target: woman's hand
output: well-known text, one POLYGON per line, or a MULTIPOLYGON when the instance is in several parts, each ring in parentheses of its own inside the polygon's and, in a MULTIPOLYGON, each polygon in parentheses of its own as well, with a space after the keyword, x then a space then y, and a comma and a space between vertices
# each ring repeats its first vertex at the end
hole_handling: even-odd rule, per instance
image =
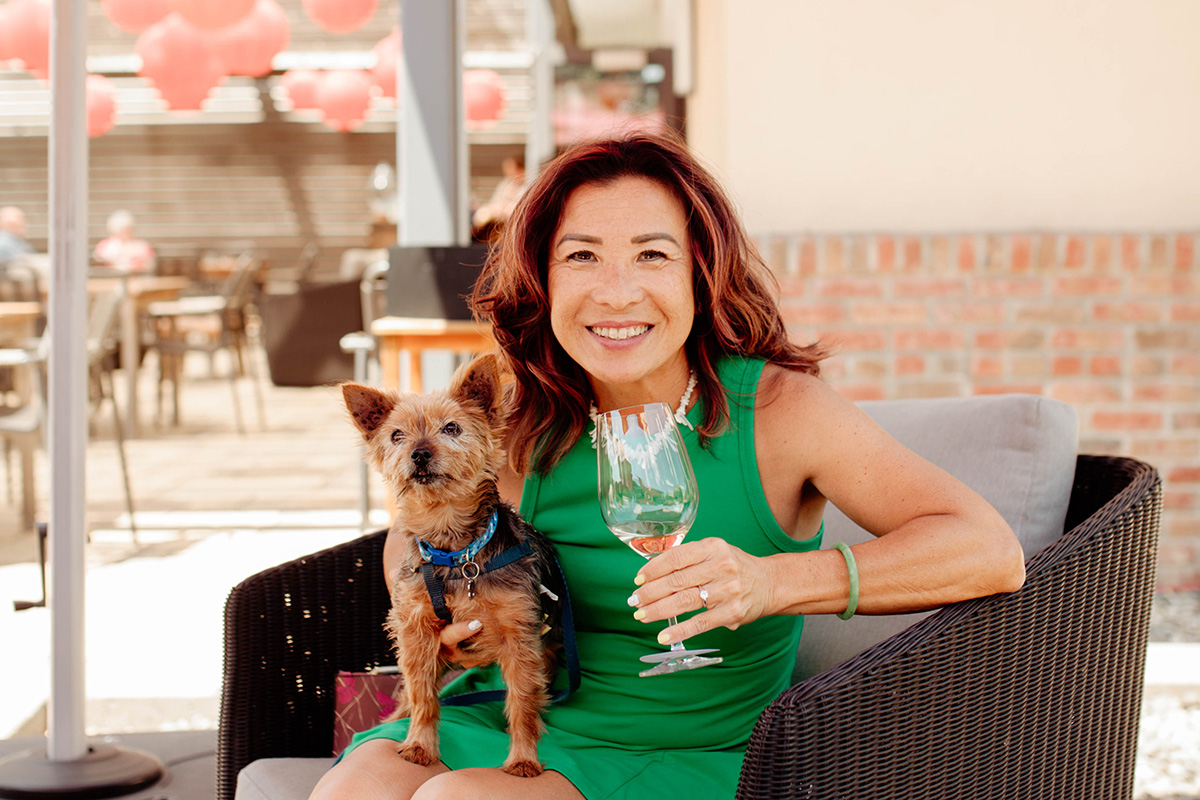
POLYGON ((707 538, 683 544, 649 560, 634 579, 638 587, 629 600, 630 605, 638 607, 635 618, 647 623, 706 608, 703 612, 664 630, 657 639, 663 645, 683 640, 719 626, 733 630, 772 612, 775 588, 767 559, 752 556, 720 538, 707 538))
MULTIPOLYGON (((451 623, 442 629, 439 638, 441 647, 440 656, 449 663, 456 664, 464 668, 473 668, 488 663, 473 654, 468 643, 465 649, 462 644, 477 634, 482 628, 482 622, 477 619, 468 621, 451 623)), ((399 566, 386 569, 389 587, 394 584, 400 572, 399 566)), ((387 551, 385 546, 385 564, 387 560, 387 551)))
POLYGON ((465 622, 455 622, 445 626, 442 630, 440 636, 440 642, 441 646, 440 655, 444 660, 468 669, 486 664, 487 662, 478 658, 470 648, 468 640, 476 635, 482 628, 482 622, 476 619, 465 622), (467 642, 467 647, 463 647, 463 642, 467 642))

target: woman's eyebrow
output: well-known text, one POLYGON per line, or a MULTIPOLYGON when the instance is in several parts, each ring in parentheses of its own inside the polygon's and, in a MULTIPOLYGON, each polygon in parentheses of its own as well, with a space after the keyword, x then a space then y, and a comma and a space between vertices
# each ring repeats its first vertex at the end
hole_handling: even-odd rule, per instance
POLYGON ((632 244, 641 244, 652 241, 659 240, 669 241, 677 246, 680 246, 673 236, 664 232, 656 232, 643 234, 633 237, 630 240, 632 244))
POLYGON ((584 234, 575 234, 569 233, 564 235, 559 239, 558 246, 568 241, 577 241, 592 244, 601 244, 602 240, 598 237, 584 234))

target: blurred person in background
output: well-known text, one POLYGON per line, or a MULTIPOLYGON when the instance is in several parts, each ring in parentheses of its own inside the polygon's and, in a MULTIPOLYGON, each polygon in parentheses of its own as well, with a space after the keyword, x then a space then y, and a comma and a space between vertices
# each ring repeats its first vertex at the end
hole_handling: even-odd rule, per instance
POLYGON ((9 264, 19 256, 36 252, 26 239, 26 218, 23 210, 15 206, 6 206, 0 209, 0 275, 7 268, 9 264))
POLYGON ((488 242, 508 220, 525 188, 526 175, 524 153, 516 153, 505 158, 502 163, 503 177, 496 187, 490 199, 476 209, 472 217, 472 229, 474 237, 479 241, 488 242))
POLYGON ((156 265, 156 253, 149 243, 136 237, 134 233, 135 219, 129 211, 119 210, 108 217, 107 226, 110 236, 97 244, 94 253, 96 260, 102 264, 122 271, 145 273, 153 272, 156 265))

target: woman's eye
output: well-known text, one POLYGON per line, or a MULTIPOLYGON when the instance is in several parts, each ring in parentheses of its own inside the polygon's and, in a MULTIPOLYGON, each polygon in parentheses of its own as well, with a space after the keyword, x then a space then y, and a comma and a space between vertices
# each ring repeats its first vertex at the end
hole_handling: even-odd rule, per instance
POLYGON ((457 422, 448 422, 442 429, 443 433, 449 436, 454 437, 459 436, 462 432, 461 428, 457 422))
POLYGON ((595 255, 589 251, 579 251, 568 254, 564 260, 568 261, 587 262, 591 262, 595 260, 595 255))
POLYGON ((664 252, 656 250, 645 250, 640 255, 641 260, 645 261, 650 260, 660 260, 668 258, 664 252))
POLYGON ((393 443, 398 444, 403 441, 404 437, 403 431, 399 429, 396 429, 392 431, 390 438, 393 443))

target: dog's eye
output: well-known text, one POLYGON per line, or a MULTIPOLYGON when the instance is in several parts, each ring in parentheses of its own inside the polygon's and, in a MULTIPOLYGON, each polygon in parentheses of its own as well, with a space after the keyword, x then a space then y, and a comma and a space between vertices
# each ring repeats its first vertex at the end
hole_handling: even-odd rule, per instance
POLYGON ((461 428, 458 423, 452 421, 447 423, 442 430, 444 434, 453 437, 459 436, 462 432, 461 428))
POLYGON ((399 429, 395 429, 391 434, 391 441, 396 444, 399 444, 404 439, 404 435, 403 431, 399 429))

